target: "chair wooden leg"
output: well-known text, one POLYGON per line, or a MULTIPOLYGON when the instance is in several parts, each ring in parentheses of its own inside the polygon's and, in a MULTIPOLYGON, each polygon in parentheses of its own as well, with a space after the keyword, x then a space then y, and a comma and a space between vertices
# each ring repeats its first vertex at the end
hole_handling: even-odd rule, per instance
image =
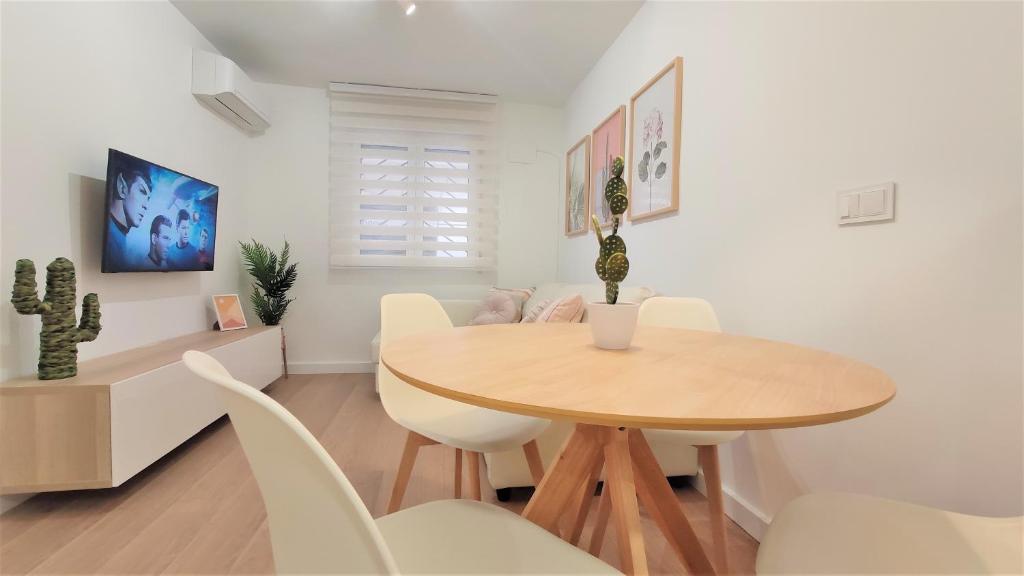
POLYGON ((598 509, 598 513, 591 534, 589 548, 589 553, 598 558, 604 543, 605 536, 611 513, 611 508, 610 493, 606 485, 599 498, 598 509))
POLYGON ((480 501, 481 497, 480 468, 480 461, 481 453, 472 451, 466 451, 469 467, 469 483, 470 497, 475 500, 480 501))
POLYGON ((388 514, 395 512, 399 510, 415 463, 419 448, 425 445, 436 444, 436 442, 413 431, 409 431, 396 477, 391 497, 387 509, 388 514))
POLYGON ((698 456, 704 475, 708 501, 714 549, 713 553, 719 573, 728 573, 726 529, 723 501, 723 496, 717 445, 698 446, 698 456))
POLYGON ((646 554, 640 520, 635 481, 626 430, 607 430, 609 438, 604 447, 606 472, 605 490, 609 491, 612 504, 612 515, 616 530, 620 560, 620 567, 624 573, 632 575, 648 573, 646 554))
POLYGON ((543 463, 536 440, 533 440, 523 445, 523 449, 531 475, 535 487, 539 485, 544 475, 543 463))
POLYGON ((455 450, 454 479, 454 498, 457 499, 461 498, 462 494, 463 469, 462 462, 463 450, 457 447, 455 450))

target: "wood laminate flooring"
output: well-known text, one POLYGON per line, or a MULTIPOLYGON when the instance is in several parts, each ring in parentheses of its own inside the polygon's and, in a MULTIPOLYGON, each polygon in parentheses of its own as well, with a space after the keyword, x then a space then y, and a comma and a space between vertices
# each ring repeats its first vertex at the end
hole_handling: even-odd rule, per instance
MULTIPOLYGON (((0 574, 268 574, 274 571, 265 512, 255 480, 228 419, 223 417, 123 485, 112 489, 40 494, 0 516, 0 574)), ((294 375, 270 385, 265 392, 282 404, 309 428, 341 467, 375 517, 384 513, 405 439, 405 431, 387 417, 373 389, 372 375, 365 374, 294 375)), ((404 507, 453 496, 454 449, 440 446, 422 448, 404 502, 404 507)), ((648 516, 642 518, 651 570, 657 573, 683 573, 683 569, 648 516)), ((735 573, 753 573, 757 542, 731 521, 728 527, 730 567, 735 573)), ((688 487, 675 491, 702 542, 710 550, 709 522, 705 500, 697 490, 688 487)), ((482 466, 484 500, 521 512, 530 491, 515 490, 511 502, 498 503, 482 466)), ((618 561, 613 529, 609 530, 601 557, 617 567, 618 561)), ((586 545, 596 510, 596 499, 581 541, 586 545)))

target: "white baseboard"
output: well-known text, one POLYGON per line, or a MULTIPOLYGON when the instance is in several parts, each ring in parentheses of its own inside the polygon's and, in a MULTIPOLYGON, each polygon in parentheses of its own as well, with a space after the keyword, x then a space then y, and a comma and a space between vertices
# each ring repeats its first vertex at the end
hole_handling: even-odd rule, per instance
POLYGON ((289 362, 288 366, 290 374, 319 374, 342 373, 372 373, 375 371, 376 363, 365 361, 337 361, 333 362, 289 362))
MULTIPOLYGON (((728 486, 723 485, 723 502, 725 514, 742 528, 756 540, 760 542, 770 522, 770 518, 757 508, 738 495, 728 486)), ((696 489, 706 496, 706 488, 704 476, 702 472, 691 478, 691 482, 696 489)))

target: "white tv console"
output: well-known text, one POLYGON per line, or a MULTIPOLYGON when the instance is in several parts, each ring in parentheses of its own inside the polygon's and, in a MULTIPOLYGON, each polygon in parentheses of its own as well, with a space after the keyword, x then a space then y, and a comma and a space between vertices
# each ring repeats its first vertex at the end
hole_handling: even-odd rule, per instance
POLYGON ((197 333, 79 363, 78 376, 64 380, 40 381, 33 375, 0 383, 0 494, 5 494, 113 487, 121 484, 226 413, 214 386, 193 375, 180 360, 185 350, 201 350, 218 359, 239 380, 261 389, 282 376, 280 327, 255 327, 234 331, 197 333))

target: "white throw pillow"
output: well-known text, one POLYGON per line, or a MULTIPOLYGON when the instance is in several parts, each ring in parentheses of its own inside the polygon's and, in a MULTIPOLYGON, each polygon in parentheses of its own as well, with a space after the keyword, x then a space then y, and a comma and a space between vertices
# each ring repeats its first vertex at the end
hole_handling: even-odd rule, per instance
POLYGON ((524 323, 536 322, 541 313, 552 303, 552 299, 546 299, 539 302, 528 311, 524 312, 521 322, 524 323))

